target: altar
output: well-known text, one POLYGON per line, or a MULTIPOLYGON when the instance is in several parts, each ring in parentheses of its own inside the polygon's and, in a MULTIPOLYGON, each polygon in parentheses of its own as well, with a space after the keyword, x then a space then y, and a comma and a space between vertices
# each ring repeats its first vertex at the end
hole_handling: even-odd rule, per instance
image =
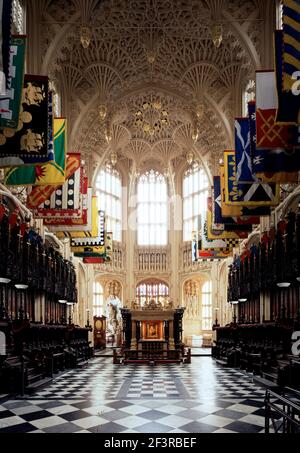
POLYGON ((141 307, 135 302, 129 307, 122 309, 123 327, 123 342, 126 357, 136 360, 149 360, 154 358, 164 360, 179 358, 183 346, 182 339, 182 321, 184 312, 184 308, 174 308, 172 302, 167 302, 163 304, 159 302, 151 301, 141 307))

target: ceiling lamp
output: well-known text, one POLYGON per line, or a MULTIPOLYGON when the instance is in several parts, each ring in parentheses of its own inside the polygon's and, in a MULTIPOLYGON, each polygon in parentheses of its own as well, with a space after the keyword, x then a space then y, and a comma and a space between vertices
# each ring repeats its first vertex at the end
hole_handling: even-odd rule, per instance
POLYGON ((170 175, 169 169, 167 168, 165 168, 163 172, 163 174, 166 180, 168 180, 170 175))
POLYGON ((243 303, 247 302, 247 299, 246 298, 242 298, 238 300, 240 301, 239 302, 243 303))
POLYGON ((195 128, 192 134, 192 139, 194 142, 195 143, 197 142, 199 137, 199 133, 197 128, 195 128))
POLYGON ((107 116, 107 106, 104 104, 100 104, 99 109, 99 117, 101 122, 104 122, 107 116))
POLYGON ((86 49, 89 47, 91 41, 92 35, 91 29, 87 26, 86 25, 82 25, 80 29, 80 41, 83 48, 86 49))
POLYGON ((61 304, 66 304, 67 302, 67 300, 59 300, 57 301, 61 304))
POLYGON ((15 287, 16 289, 21 290, 26 290, 28 289, 28 285, 24 284, 16 284, 15 287))
POLYGON ((118 159, 118 156, 116 152, 112 152, 110 158, 111 163, 113 167, 115 167, 117 163, 118 159))
POLYGON ((300 277, 297 277, 296 279, 300 284, 300 277))
POLYGON ((221 25, 214 25, 211 32, 212 34, 212 39, 215 47, 218 48, 221 46, 223 39, 223 26, 221 25))
POLYGON ((0 278, 0 284, 5 284, 6 285, 10 283, 12 281, 10 279, 6 278, 0 278))
POLYGON ((150 49, 147 53, 147 60, 150 65, 153 65, 155 63, 156 59, 156 55, 155 51, 151 50, 150 49))
POLYGON ((191 165, 193 164, 194 160, 194 153, 191 151, 190 150, 187 154, 186 158, 188 165, 192 166, 191 165))
POLYGON ((291 283, 287 282, 281 282, 277 283, 277 286, 280 288, 289 288, 291 285, 291 283))
POLYGON ((204 115, 204 104, 201 102, 200 101, 197 105, 196 109, 196 113, 198 120, 202 120, 204 115))
POLYGON ((112 135, 110 130, 107 130, 105 135, 107 143, 110 144, 112 139, 112 135))

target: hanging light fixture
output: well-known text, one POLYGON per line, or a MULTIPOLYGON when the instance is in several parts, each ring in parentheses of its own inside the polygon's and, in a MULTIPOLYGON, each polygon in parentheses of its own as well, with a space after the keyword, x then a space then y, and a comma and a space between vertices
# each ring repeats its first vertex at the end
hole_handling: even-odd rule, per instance
POLYGON ((212 33, 212 39, 215 47, 218 48, 220 47, 223 41, 223 26, 220 24, 216 24, 212 26, 211 35, 212 33))
POLYGON ((117 163, 118 159, 118 156, 116 152, 112 152, 110 158, 111 163, 113 167, 115 167, 117 163))
POLYGON ((10 283, 11 281, 11 280, 7 278, 2 278, 1 276, 0 280, 0 284, 2 284, 6 285, 10 283))
POLYGON ((100 104, 99 107, 99 114, 100 122, 104 122, 107 116, 107 106, 104 104, 100 104))
POLYGON ((278 285, 277 286, 280 288, 288 288, 292 285, 291 284, 290 282, 280 282, 276 284, 278 285))
POLYGON ((90 28, 86 25, 82 25, 80 29, 80 41, 83 48, 86 49, 90 46, 90 44, 92 36, 92 32, 90 28))
POLYGON ((170 174, 169 173, 169 169, 167 168, 165 168, 163 172, 163 174, 166 180, 168 179, 170 174))
POLYGON ((26 290, 28 289, 28 285, 24 284, 16 284, 15 287, 16 289, 21 290, 26 290))
POLYGON ((199 133, 198 128, 195 128, 193 131, 192 135, 192 139, 194 142, 195 143, 197 142, 199 137, 199 133))
POLYGON ((203 102, 198 102, 197 106, 196 107, 196 113, 198 120, 202 120, 204 116, 204 112, 205 110, 203 102))
POLYGON ((191 151, 189 151, 186 156, 186 158, 188 165, 192 166, 191 165, 193 164, 194 160, 194 153, 191 151))
POLYGON ((110 144, 112 139, 112 135, 110 130, 108 129, 107 128, 105 136, 106 138, 107 143, 110 144))

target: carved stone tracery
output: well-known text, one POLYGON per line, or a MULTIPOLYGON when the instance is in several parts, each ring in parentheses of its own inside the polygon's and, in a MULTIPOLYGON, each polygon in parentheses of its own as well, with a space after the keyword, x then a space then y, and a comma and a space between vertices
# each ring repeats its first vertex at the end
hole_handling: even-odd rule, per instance
MULTIPOLYGON (((127 146, 113 145, 120 149, 120 158, 134 159, 136 153, 131 151, 139 144, 139 159, 144 145, 144 154, 148 155, 149 145, 156 160, 164 162, 166 151, 169 160, 175 162, 180 161, 180 150, 177 144, 171 145, 175 129, 185 124, 199 129, 199 138, 196 145, 212 172, 225 147, 232 145, 230 131, 233 116, 238 111, 236 93, 254 73, 261 61, 262 11, 255 0, 230 0, 225 2, 221 0, 142 0, 125 2, 118 0, 90 1, 74 0, 38 0, 42 13, 41 22, 43 67, 59 85, 69 121, 70 137, 70 149, 82 152, 84 159, 100 162, 108 149, 106 137, 108 127, 118 124, 127 129, 130 139, 127 146), (169 124, 149 137, 144 131, 135 127, 132 113, 153 95, 158 96, 170 115, 169 124), (87 49, 83 49, 80 40, 80 27, 87 16, 92 33, 91 42, 87 49), (212 28, 215 23, 222 23, 223 37, 221 46, 217 49, 212 42, 212 28), (106 103, 108 113, 105 124, 99 123, 99 106, 106 103)), ((182 150, 181 157, 187 151, 182 150)))

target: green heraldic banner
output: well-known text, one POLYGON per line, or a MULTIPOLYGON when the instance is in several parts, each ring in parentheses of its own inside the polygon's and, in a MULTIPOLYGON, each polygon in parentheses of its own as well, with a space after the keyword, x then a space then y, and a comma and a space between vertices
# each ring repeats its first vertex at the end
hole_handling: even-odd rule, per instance
POLYGON ((10 49, 10 60, 9 71, 8 88, 5 95, 0 96, 0 128, 8 128, 17 129, 19 122, 19 118, 22 95, 24 76, 24 71, 26 48, 26 36, 13 36, 12 39, 10 49))

